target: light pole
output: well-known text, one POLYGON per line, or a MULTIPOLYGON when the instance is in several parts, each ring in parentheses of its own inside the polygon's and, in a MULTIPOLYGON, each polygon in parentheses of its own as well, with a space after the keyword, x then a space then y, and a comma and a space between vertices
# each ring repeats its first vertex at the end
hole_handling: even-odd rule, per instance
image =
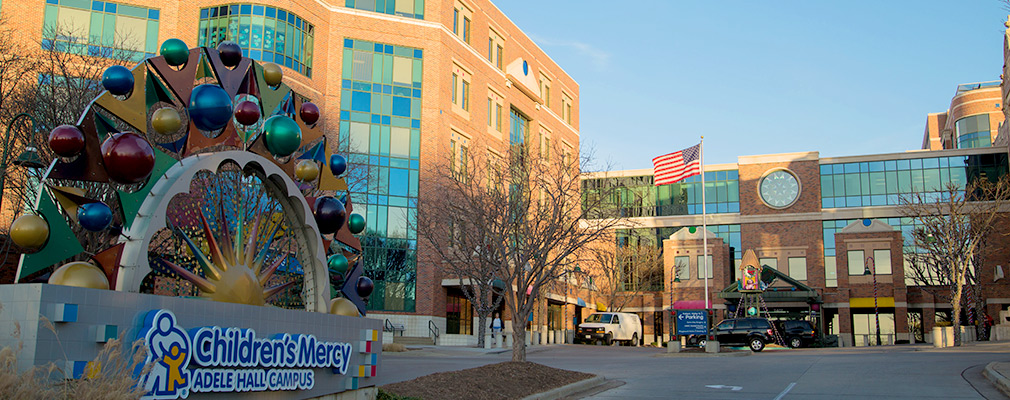
MULTIPOLYGON (((7 174, 8 160, 10 153, 13 144, 11 138, 12 129, 17 121, 23 118, 27 118, 31 123, 31 129, 36 131, 39 127, 38 123, 32 115, 25 113, 19 113, 11 119, 7 125, 4 138, 2 143, 4 147, 2 155, 0 158, 0 205, 2 205, 3 190, 7 174)), ((33 168, 41 168, 45 166, 42 162, 37 149, 33 146, 27 145, 24 153, 15 160, 14 164, 21 165, 33 168)))
POLYGON ((864 275, 872 275, 873 279, 874 312, 876 333, 876 338, 877 346, 881 345, 880 327, 879 320, 878 296, 877 287, 877 283, 875 271, 875 265, 873 257, 866 257, 864 264, 864 275))

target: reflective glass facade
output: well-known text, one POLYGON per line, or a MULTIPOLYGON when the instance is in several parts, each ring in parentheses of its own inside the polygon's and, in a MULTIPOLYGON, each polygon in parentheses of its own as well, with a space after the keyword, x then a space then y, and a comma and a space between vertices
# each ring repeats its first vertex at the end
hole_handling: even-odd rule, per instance
POLYGON ((994 180, 1007 172, 1007 153, 963 156, 942 157, 833 164, 821 164, 821 186, 822 208, 862 207, 869 206, 900 205, 900 196, 918 192, 934 193, 939 198, 947 185, 952 183, 962 188, 968 180, 984 175, 994 180))
POLYGON ((243 55, 256 60, 275 63, 299 72, 308 77, 312 77, 312 67, 314 40, 314 26, 300 17, 285 10, 267 6, 251 4, 233 4, 201 9, 199 28, 199 46, 215 47, 222 41, 228 40, 236 42, 243 50, 243 55))
POLYGON ((989 114, 980 114, 959 119, 955 124, 955 129, 958 142, 958 148, 967 148, 990 147, 992 143, 989 114))
MULTIPOLYGON (((849 219, 845 220, 822 220, 824 249, 826 287, 837 287, 837 273, 847 273, 847 266, 838 266, 836 260, 836 249, 835 234, 839 232, 845 227, 854 222, 862 220, 858 219, 849 219)), ((914 244, 912 233, 915 227, 912 218, 893 217, 891 218, 874 218, 887 224, 902 232, 903 240, 906 247, 905 251, 908 251, 909 244, 914 244)), ((892 260, 892 270, 898 268, 901 261, 897 260, 892 260)), ((906 278, 906 286, 915 284, 906 278)))
MULTIPOLYGON (((644 228, 622 229, 616 230, 617 246, 639 245, 644 245, 661 246, 663 240, 668 238, 679 230, 690 228, 678 227, 671 227, 667 228, 644 228)), ((708 230, 724 240, 724 242, 734 249, 734 260, 738 260, 742 257, 741 246, 740 224, 729 224, 727 225, 711 225, 707 226, 708 230)))
POLYGON ((345 6, 349 8, 353 8, 361 10, 372 11, 386 14, 418 19, 424 19, 424 0, 345 0, 345 6))
MULTIPOLYGON (((656 187, 651 176, 642 176, 611 178, 588 179, 583 182, 583 196, 599 196, 601 192, 608 194, 610 198, 602 199, 603 209, 598 212, 597 217, 618 217, 622 218, 687 215, 702 215, 702 194, 701 175, 687 178, 678 183, 656 187), (607 188, 607 184, 617 186, 616 190, 607 188)), ((708 214, 739 212, 739 187, 737 170, 705 172, 705 194, 708 214)))
POLYGON ((343 53, 339 151, 349 154, 349 163, 368 167, 367 179, 354 183, 350 189, 357 212, 365 213, 367 228, 360 236, 365 253, 363 262, 375 284, 375 289, 369 300, 369 310, 415 311, 416 253, 417 241, 415 227, 418 189, 421 116, 420 111, 423 51, 418 49, 345 38, 343 53))
POLYGON ((134 61, 139 61, 156 53, 159 45, 158 34, 160 11, 156 9, 120 4, 111 2, 87 0, 46 0, 43 28, 42 48, 47 49, 54 49, 58 51, 104 57, 114 56, 118 58, 125 56, 134 61))

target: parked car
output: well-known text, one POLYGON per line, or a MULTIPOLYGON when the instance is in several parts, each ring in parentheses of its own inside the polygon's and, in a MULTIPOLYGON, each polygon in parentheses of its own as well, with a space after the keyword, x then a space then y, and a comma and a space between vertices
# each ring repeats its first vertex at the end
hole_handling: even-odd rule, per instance
POLYGON ((816 342, 817 338, 815 329, 809 321, 797 320, 786 320, 782 321, 776 321, 776 326, 783 337, 787 345, 792 348, 804 347, 816 342))
POLYGON ((638 316, 630 313, 605 312, 603 313, 595 313, 586 318, 585 322, 579 325, 575 339, 577 344, 581 342, 612 345, 619 342, 623 342, 629 345, 637 346, 642 335, 642 327, 638 316))
MULTIPOLYGON (((721 345, 740 346, 746 346, 755 352, 759 352, 763 350, 766 343, 775 342, 775 337, 771 322, 765 318, 741 318, 737 319, 727 319, 722 321, 713 328, 712 334, 721 345)), ((704 347, 704 341, 700 344, 704 347)))

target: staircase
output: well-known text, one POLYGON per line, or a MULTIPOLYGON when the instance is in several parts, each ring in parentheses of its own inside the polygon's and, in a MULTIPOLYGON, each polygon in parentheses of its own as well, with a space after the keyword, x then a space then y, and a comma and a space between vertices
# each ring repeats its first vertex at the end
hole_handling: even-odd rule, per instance
POLYGON ((415 345, 434 345, 435 343, 433 338, 429 337, 417 337, 397 336, 393 336, 393 343, 397 343, 402 344, 406 346, 415 345))

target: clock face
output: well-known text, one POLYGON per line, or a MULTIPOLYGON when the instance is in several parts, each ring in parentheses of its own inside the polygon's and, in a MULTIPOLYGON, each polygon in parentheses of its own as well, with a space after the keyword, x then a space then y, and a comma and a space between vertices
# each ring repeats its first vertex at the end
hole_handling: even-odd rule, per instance
POLYGON ((759 185, 759 193, 761 198, 768 206, 779 209, 788 207, 796 201, 799 195, 800 189, 799 183, 795 175, 786 170, 776 170, 764 176, 759 185))

